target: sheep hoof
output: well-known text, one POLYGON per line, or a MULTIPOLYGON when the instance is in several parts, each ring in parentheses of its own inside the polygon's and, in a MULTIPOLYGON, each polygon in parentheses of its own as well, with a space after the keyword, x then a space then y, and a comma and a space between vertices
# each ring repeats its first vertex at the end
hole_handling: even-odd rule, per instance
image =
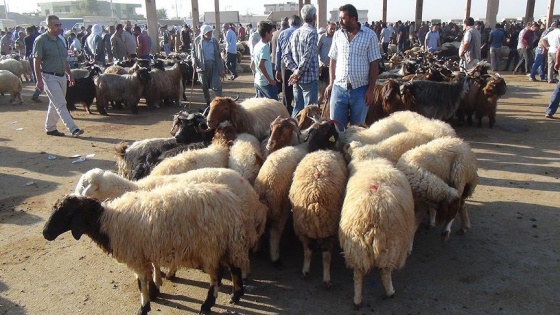
POLYGON ((461 229, 457 231, 456 234, 457 235, 465 235, 467 231, 466 229, 461 229))
POLYGON ((330 290, 332 289, 332 282, 330 281, 325 281, 324 280, 323 285, 325 288, 325 289, 330 290))
POLYGON ((171 281, 173 281, 177 279, 176 273, 172 273, 174 274, 166 275, 165 274, 165 278, 171 281))
POLYGON ((159 288, 156 286, 154 282, 150 281, 149 284, 149 295, 150 299, 155 299, 160 292, 159 288))
POLYGON ((238 304, 241 298, 244 294, 244 290, 239 290, 238 292, 234 292, 231 296, 229 303, 232 304, 238 304))
POLYGON ((301 278, 303 280, 308 280, 310 276, 311 275, 307 272, 303 272, 305 273, 302 273, 301 278))
POLYGON ((148 303, 140 308, 137 313, 139 315, 146 315, 150 312, 151 308, 150 306, 150 302, 148 302, 148 303))
POLYGON ((278 259, 277 260, 272 262, 273 267, 278 270, 284 269, 283 268, 283 263, 281 259, 280 258, 278 259))
POLYGON ((386 295, 386 298, 390 299, 394 299, 395 297, 395 293, 393 292, 392 294, 388 295, 386 295))
POLYGON ((441 237, 442 245, 443 245, 449 240, 450 236, 450 232, 448 231, 444 231, 443 233, 442 231, 441 237))
POLYGON ((353 309, 357 311, 358 310, 361 308, 361 303, 357 303, 359 304, 354 303, 353 305, 353 309))

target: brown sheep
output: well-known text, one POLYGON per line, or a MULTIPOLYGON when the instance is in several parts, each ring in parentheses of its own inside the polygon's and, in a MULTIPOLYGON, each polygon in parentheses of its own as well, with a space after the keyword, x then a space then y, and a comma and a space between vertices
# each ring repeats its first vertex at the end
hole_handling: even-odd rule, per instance
POLYGON ((325 117, 321 111, 320 107, 317 105, 308 105, 301 110, 296 116, 297 124, 300 130, 308 129, 315 121, 320 121, 322 117, 329 118, 329 114, 325 117))
POLYGON ((297 121, 293 118, 282 118, 279 116, 271 123, 270 128, 270 136, 266 144, 266 149, 267 155, 275 151, 287 146, 292 145, 296 145, 301 143, 301 134, 297 121))
POLYGON ((374 92, 374 104, 369 107, 365 122, 369 126, 375 122, 390 115, 392 113, 398 111, 409 110, 403 101, 400 92, 400 86, 397 80, 388 79, 383 85, 376 85, 374 92))
POLYGON ((492 128, 495 122, 496 111, 497 107, 497 100, 506 93, 507 88, 505 80, 501 76, 497 75, 491 77, 487 82, 483 89, 479 99, 475 106, 475 114, 477 121, 477 126, 480 127, 482 126, 482 119, 485 115, 489 117, 489 127, 492 128))

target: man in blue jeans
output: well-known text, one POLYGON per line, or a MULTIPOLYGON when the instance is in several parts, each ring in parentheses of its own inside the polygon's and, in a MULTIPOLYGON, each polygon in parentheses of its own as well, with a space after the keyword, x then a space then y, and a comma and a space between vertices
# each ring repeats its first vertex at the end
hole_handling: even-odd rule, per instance
POLYGON ((229 23, 225 23, 223 26, 225 49, 227 54, 226 67, 231 74, 230 80, 235 80, 238 76, 236 68, 237 66, 237 43, 236 45, 237 40, 235 32, 231 29, 231 25, 229 23))
MULTIPOLYGON (((555 114, 557 110, 560 103, 560 81, 559 81, 551 96, 550 102, 545 112, 545 117, 550 119, 554 119, 553 115, 555 114)), ((560 68, 560 50, 559 48, 556 52, 556 61, 554 67, 554 69, 558 71, 560 68)))
POLYGON ((373 105, 375 84, 378 74, 378 63, 381 58, 377 36, 371 29, 364 27, 358 22, 358 14, 356 9, 353 5, 347 4, 339 8, 339 16, 341 29, 335 32, 331 49, 329 53, 330 61, 330 82, 325 91, 325 98, 330 98, 330 118, 336 120, 342 124, 341 128, 346 128, 350 117, 350 125, 359 125, 364 123, 368 110, 368 106, 373 105))

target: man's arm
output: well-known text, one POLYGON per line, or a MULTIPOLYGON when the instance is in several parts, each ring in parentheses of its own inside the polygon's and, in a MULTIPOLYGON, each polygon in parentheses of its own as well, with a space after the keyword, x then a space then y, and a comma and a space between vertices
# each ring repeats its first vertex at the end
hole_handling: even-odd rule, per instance
POLYGON ((36 89, 42 91, 44 87, 44 84, 41 73, 41 63, 42 59, 39 57, 35 56, 33 60, 34 64, 34 68, 35 74, 37 81, 36 85, 36 89))
POLYGON ((141 51, 143 51, 143 45, 142 41, 139 40, 139 35, 137 38, 136 36, 137 50, 137 54, 140 54, 141 51))
POLYGON ((374 93, 376 82, 379 72, 379 59, 371 62, 370 61, 369 67, 368 86, 365 97, 366 103, 369 106, 373 105, 375 99, 374 97, 374 93))

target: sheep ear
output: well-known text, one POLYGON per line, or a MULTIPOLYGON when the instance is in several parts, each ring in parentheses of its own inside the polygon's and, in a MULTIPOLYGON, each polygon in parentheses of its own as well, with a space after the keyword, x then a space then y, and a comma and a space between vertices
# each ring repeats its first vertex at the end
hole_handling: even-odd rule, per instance
POLYGON ((83 211, 76 211, 73 216, 72 218, 71 227, 71 232, 75 240, 79 240, 84 233, 85 231, 85 218, 82 212, 83 211))
POLYGON ((79 194, 83 196, 91 197, 93 196, 94 188, 92 184, 90 184, 79 194))

